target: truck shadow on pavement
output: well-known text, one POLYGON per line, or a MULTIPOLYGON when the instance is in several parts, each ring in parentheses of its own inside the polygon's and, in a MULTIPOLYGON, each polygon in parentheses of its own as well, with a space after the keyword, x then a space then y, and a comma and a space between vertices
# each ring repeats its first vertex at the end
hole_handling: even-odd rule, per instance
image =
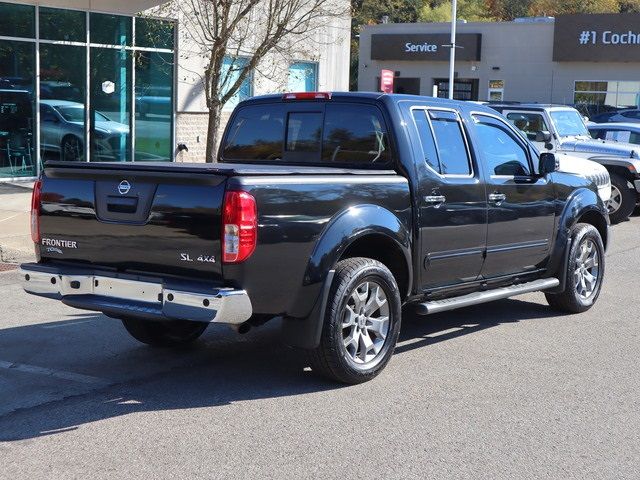
MULTIPOLYGON (((72 431, 94 422, 130 414, 223 406, 242 401, 300 395, 348 387, 329 382, 317 377, 307 368, 302 353, 279 343, 279 324, 268 325, 241 336, 222 326, 212 325, 199 342, 190 348, 178 350, 157 350, 141 345, 129 338, 120 323, 100 315, 81 314, 68 317, 66 321, 0 330, 0 360, 6 367, 0 370, 0 404, 6 407, 0 411, 0 441, 16 441, 72 431), (17 368, 6 368, 9 362, 17 368)), ((547 318, 556 314, 543 304, 511 299, 423 318, 406 311, 396 355, 402 356, 406 352, 503 324, 547 318)), ((385 381, 385 376, 393 366, 393 362, 374 382, 385 381)))

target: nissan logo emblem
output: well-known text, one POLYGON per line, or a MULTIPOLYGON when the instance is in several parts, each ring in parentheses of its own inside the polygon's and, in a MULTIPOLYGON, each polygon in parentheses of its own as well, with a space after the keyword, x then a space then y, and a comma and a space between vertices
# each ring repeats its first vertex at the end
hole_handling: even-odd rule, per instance
POLYGON ((130 191, 131 187, 130 183, 126 180, 122 180, 119 184, 117 188, 119 193, 122 195, 125 195, 130 191))

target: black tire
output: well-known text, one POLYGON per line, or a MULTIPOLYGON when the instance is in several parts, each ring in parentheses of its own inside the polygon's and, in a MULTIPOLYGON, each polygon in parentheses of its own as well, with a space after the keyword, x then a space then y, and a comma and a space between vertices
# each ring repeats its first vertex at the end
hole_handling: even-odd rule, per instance
POLYGON ((623 177, 617 174, 610 174, 612 189, 612 196, 607 206, 609 210, 610 221, 615 224, 619 223, 628 219, 633 212, 636 206, 636 192, 628 187, 628 181, 623 177))
POLYGON ((124 326, 130 335, 139 341, 146 344, 157 347, 173 347, 185 345, 191 343, 201 336, 207 327, 209 323, 185 321, 149 321, 134 319, 121 319, 124 326))
POLYGON ((595 303, 601 291, 605 270, 605 249, 599 231, 593 226, 589 224, 579 223, 572 228, 570 234, 571 241, 566 276, 565 290, 557 294, 545 293, 547 301, 552 308, 569 313, 580 313, 590 309, 595 303), (596 253, 595 261, 597 269, 591 269, 590 274, 596 278, 592 290, 587 296, 581 295, 580 290, 582 290, 580 275, 583 244, 594 248, 596 253))
POLYGON ((397 283, 394 277, 387 267, 378 261, 367 258, 356 257, 340 261, 337 265, 328 300, 319 347, 308 351, 308 357, 313 371, 330 379, 349 384, 357 384, 373 379, 383 370, 390 359, 396 346, 401 324, 401 300, 397 283), (354 302, 354 296, 364 295, 365 284, 367 295, 357 306, 354 302), (377 329, 387 331, 378 334, 373 327, 373 322, 378 322, 377 329), (353 325, 345 327, 343 322, 348 316, 353 325), (369 350, 374 351, 373 358, 367 360, 369 350), (380 305, 383 293, 386 298, 385 304, 380 305), (360 315, 353 315, 357 308, 361 311, 360 315), (388 324, 384 326, 384 319, 386 315, 388 324), (350 339, 349 347, 344 344, 350 339))

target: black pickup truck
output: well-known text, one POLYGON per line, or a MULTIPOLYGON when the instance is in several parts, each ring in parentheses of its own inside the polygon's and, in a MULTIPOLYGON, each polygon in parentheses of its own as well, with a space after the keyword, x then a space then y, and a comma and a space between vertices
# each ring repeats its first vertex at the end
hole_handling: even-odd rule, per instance
POLYGON ((403 305, 425 315, 540 290, 553 308, 579 313, 593 306, 602 287, 609 219, 594 184, 583 178, 559 172, 553 153, 537 154, 508 121, 494 110, 478 105, 423 97, 366 93, 307 93, 259 97, 240 103, 230 119, 215 164, 112 163, 48 163, 33 195, 32 233, 39 262, 21 265, 25 291, 119 319, 135 338, 150 345, 169 346, 187 343, 199 337, 211 322, 231 324, 241 332, 280 316, 285 342, 308 351, 312 370, 342 382, 357 383, 375 377, 389 361, 398 337, 403 305))

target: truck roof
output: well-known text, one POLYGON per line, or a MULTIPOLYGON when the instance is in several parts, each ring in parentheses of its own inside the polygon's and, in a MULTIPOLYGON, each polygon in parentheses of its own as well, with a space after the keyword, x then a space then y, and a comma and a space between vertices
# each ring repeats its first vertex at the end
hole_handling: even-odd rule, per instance
POLYGON ((508 109, 524 109, 528 110, 541 111, 551 109, 573 109, 575 108, 567 105, 557 104, 526 103, 491 103, 486 106, 490 106, 491 108, 508 109))
MULTIPOLYGON (((397 104, 404 102, 414 102, 429 106, 455 108, 462 111, 486 111, 487 113, 496 112, 487 105, 482 104, 436 97, 404 94, 389 94, 378 92, 315 92, 330 95, 330 99, 307 99, 299 101, 310 102, 319 101, 324 102, 334 100, 345 100, 365 102, 389 102, 397 104)), ((249 98, 238 105, 295 101, 295 99, 284 99, 284 94, 269 94, 249 98)), ((304 92, 307 94, 314 92, 304 92)))

